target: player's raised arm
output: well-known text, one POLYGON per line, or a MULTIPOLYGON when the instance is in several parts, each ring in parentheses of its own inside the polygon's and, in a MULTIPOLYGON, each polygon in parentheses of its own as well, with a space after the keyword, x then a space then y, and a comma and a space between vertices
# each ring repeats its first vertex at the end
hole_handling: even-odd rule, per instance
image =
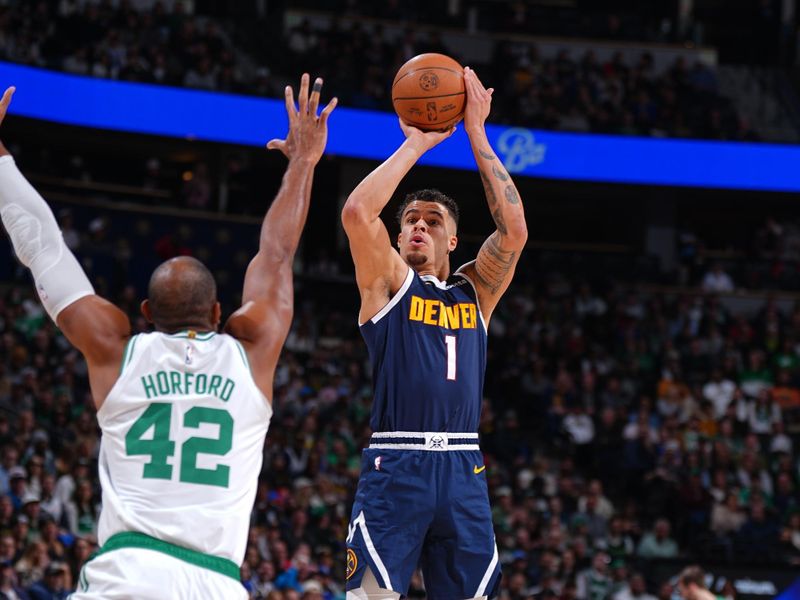
POLYGON ((483 316, 487 323, 500 298, 509 285, 521 251, 527 240, 527 229, 523 207, 517 190, 509 174, 490 146, 485 130, 484 123, 489 114, 493 89, 486 90, 473 70, 467 67, 464 72, 464 79, 467 96, 464 123, 481 177, 490 211, 497 229, 481 247, 476 260, 462 267, 460 271, 471 277, 476 286, 483 316))
POLYGON ((388 232, 380 216, 403 178, 424 153, 452 135, 455 127, 443 132, 425 132, 407 125, 400 119, 400 126, 406 138, 398 150, 363 180, 352 192, 345 203, 342 214, 342 222, 348 238, 355 266, 356 278, 362 301, 359 319, 361 324, 373 317, 399 289, 407 273, 408 266, 391 244, 388 232))
MULTIPOLYGON (((41 302, 49 315, 72 344, 80 350, 87 360, 91 388, 96 406, 100 406, 117 379, 126 341, 130 335, 130 324, 126 315, 114 305, 97 295, 82 268, 63 240, 62 233, 50 208, 45 201, 20 172, 8 150, 0 142, 0 216, 19 260, 31 270, 41 302)), ((0 124, 4 118, 15 90, 12 86, 6 90, 0 102, 0 124)))
POLYGON ((293 284, 292 264, 308 212, 314 170, 324 151, 327 139, 327 121, 338 100, 334 97, 317 117, 322 81, 317 78, 309 95, 309 74, 303 74, 296 108, 292 88, 288 85, 285 90, 286 108, 289 120, 289 132, 285 140, 271 140, 266 147, 282 151, 289 161, 279 190, 263 221, 258 252, 249 265, 245 276, 242 306, 226 323, 225 330, 244 344, 250 360, 255 381, 267 397, 271 396, 274 371, 283 344, 288 334, 293 313, 293 284))

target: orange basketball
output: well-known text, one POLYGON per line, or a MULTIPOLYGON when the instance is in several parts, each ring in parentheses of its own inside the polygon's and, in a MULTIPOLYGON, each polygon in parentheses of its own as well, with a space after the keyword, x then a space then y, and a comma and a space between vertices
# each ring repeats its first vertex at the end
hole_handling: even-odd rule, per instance
POLYGON ((462 66, 455 60, 445 55, 434 53, 427 53, 416 56, 405 63, 399 70, 392 83, 392 98, 394 109, 405 123, 426 131, 449 129, 463 117, 466 98, 462 66))

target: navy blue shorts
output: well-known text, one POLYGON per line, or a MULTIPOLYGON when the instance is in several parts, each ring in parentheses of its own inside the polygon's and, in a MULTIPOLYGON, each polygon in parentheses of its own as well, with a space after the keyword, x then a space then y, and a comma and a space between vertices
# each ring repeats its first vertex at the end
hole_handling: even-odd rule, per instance
POLYGON ((483 458, 479 450, 453 450, 439 451, 375 448, 374 443, 362 453, 362 471, 355 498, 347 540, 347 590, 359 588, 367 566, 380 585, 403 595, 407 594, 411 578, 417 567, 421 567, 428 598, 435 600, 461 600, 478 596, 494 597, 500 581, 500 571, 491 515, 483 458))

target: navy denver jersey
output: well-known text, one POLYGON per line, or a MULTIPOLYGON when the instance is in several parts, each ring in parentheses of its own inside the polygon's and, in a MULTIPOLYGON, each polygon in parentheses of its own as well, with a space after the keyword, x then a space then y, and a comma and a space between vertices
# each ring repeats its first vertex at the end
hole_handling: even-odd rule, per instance
POLYGON ((374 396, 370 428, 375 432, 478 432, 486 361, 487 334, 473 285, 463 274, 456 273, 443 283, 433 276, 420 276, 410 267, 408 274, 399 291, 380 312, 360 327, 368 348, 373 368, 374 396))

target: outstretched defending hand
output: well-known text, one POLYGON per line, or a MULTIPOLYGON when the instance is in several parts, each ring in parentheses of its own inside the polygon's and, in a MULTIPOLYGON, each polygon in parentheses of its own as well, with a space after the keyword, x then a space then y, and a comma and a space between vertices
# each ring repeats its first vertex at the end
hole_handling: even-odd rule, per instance
POLYGON ((482 129, 490 111, 493 88, 486 89, 478 78, 476 73, 470 67, 465 67, 464 72, 464 79, 467 101, 464 117, 464 123, 467 133, 476 130, 482 129))
POLYGON ((315 80, 312 91, 309 96, 309 76, 306 72, 301 78, 298 100, 298 109, 295 105, 292 86, 285 86, 285 98, 287 114, 289 119, 289 132, 286 139, 273 139, 266 144, 269 150, 278 149, 289 159, 306 159, 315 163, 319 161, 324 151, 327 139, 327 120, 339 100, 334 97, 317 117, 317 112, 323 80, 319 77, 315 80))
POLYGON ((5 117, 13 95, 16 89, 16 88, 12 86, 6 89, 0 101, 0 125, 5 117))

